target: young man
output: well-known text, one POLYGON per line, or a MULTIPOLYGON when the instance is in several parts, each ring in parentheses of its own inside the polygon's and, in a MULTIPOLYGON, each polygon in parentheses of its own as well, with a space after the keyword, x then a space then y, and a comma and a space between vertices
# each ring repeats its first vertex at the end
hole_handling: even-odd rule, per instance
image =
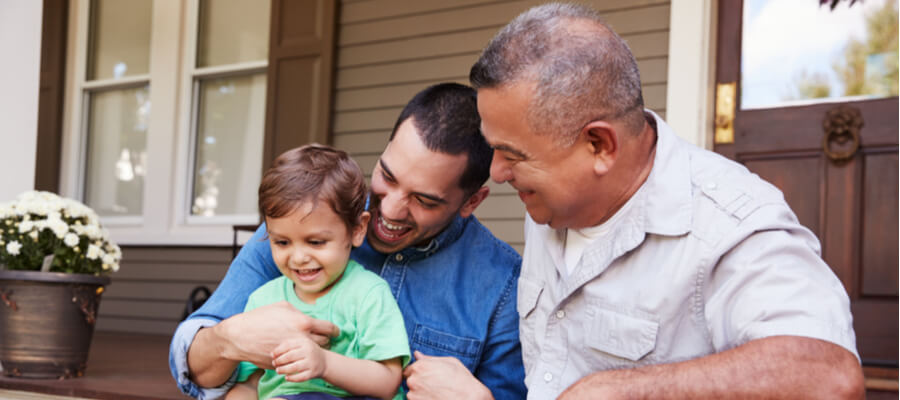
POLYGON ((627 45, 590 8, 550 3, 524 12, 496 35, 471 70, 470 79, 477 92, 483 133, 495 151, 491 171, 493 180, 512 184, 526 207, 525 246, 518 298, 521 337, 529 399, 694 398, 861 398, 862 374, 857 356, 848 299, 842 285, 819 256, 819 243, 809 230, 800 225, 779 191, 740 165, 679 140, 661 118, 644 109, 638 67, 627 45))
MULTIPOLYGON (((524 398, 525 392, 515 297, 521 259, 511 247, 497 239, 471 214, 490 191, 484 184, 488 176, 492 152, 480 134, 474 90, 459 84, 440 84, 422 91, 413 98, 399 116, 389 142, 373 172, 368 211, 372 214, 365 243, 351 252, 351 258, 385 279, 400 307, 415 360, 404 372, 410 398, 524 398)), ((200 399, 221 396, 233 382, 236 361, 247 360, 261 366, 271 366, 270 352, 285 339, 307 334, 324 346, 337 329, 327 321, 313 320, 283 303, 261 307, 246 313, 240 313, 251 291, 279 275, 261 226, 241 251, 213 296, 176 330, 170 350, 170 369, 183 392, 200 399)))

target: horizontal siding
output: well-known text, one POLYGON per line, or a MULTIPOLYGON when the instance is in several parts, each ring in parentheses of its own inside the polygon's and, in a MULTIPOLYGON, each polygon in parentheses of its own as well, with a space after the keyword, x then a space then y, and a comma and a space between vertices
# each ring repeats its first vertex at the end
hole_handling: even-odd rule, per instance
POLYGON ((189 294, 196 286, 205 286, 213 291, 224 276, 230 263, 232 248, 182 247, 175 248, 157 247, 123 247, 123 260, 120 270, 111 276, 111 282, 104 293, 98 313, 97 330, 168 334, 172 333, 180 320, 189 294))
MULTIPOLYGON (((483 48, 496 32, 518 14, 541 1, 435 0, 367 0, 342 3, 340 17, 332 144, 349 152, 367 174, 371 172, 389 138, 390 132, 402 108, 413 95, 428 85, 449 81, 468 83, 468 72, 483 48)), ((669 0, 595 0, 585 2, 601 12, 604 18, 630 46, 637 60, 642 79, 646 107, 665 115, 669 28, 669 0)), ((524 242, 522 230, 525 208, 510 186, 489 182, 490 194, 474 214, 499 237, 521 252, 524 242)))

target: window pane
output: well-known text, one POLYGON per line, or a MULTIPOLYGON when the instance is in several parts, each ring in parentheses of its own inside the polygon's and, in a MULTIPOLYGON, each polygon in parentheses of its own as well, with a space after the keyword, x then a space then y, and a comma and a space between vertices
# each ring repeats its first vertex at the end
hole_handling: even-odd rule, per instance
POLYGON ((152 5, 152 0, 93 0, 91 4, 90 44, 87 80, 111 79, 146 74, 149 70, 152 5))
POLYGON ((741 107, 747 109, 802 104, 819 101, 854 98, 860 99, 896 96, 898 92, 898 44, 897 37, 898 9, 897 0, 840 1, 832 11, 829 2, 821 6, 817 1, 745 0, 743 13, 741 107))
POLYGON ((255 74, 250 76, 213 79, 200 82, 200 104, 198 119, 191 214, 201 216, 257 214, 257 189, 261 178, 266 86, 265 74, 255 74))
POLYGON ((146 134, 150 111, 149 86, 138 88, 93 93, 90 99, 90 108, 85 189, 85 202, 102 216, 138 216, 142 214, 143 187, 146 170, 146 134))
POLYGON ((270 1, 246 0, 200 0, 200 20, 198 38, 197 67, 203 67, 251 61, 265 61, 268 57, 268 45, 270 1))

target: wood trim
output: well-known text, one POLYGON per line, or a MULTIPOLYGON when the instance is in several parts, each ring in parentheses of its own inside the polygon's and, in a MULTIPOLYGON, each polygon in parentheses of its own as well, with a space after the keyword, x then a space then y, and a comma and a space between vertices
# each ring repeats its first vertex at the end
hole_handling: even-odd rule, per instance
POLYGON ((329 143, 331 126, 331 113, 333 105, 335 37, 338 9, 337 0, 320 0, 305 2, 294 2, 287 0, 273 0, 271 10, 269 57, 267 73, 267 86, 266 123, 263 162, 263 169, 268 168, 277 155, 291 148, 312 142, 329 143))
POLYGON ((66 56, 66 47, 68 27, 68 0, 43 0, 40 72, 40 84, 38 106, 37 139, 35 163, 35 189, 55 192, 59 191, 61 159, 66 56))

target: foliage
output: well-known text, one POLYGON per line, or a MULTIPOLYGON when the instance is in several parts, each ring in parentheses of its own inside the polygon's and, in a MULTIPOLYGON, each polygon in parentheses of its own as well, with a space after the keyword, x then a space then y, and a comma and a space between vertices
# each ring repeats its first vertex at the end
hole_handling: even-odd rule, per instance
POLYGON ((880 96, 896 96, 898 92, 898 10, 896 1, 886 1, 884 5, 880 10, 866 15, 866 24, 867 38, 865 42, 854 38, 850 40, 844 51, 844 58, 833 66, 845 87, 844 95, 848 96, 869 94, 880 96))
MULTIPOLYGON (((796 77, 794 90, 784 95, 785 100, 823 98, 834 96, 854 96, 865 95, 879 97, 898 96, 898 38, 898 10, 897 1, 889 0, 879 9, 865 15, 866 39, 850 38, 843 50, 842 56, 832 62, 832 68, 844 89, 842 93, 833 93, 830 84, 824 74, 818 73, 811 74, 801 70, 796 77)), ((831 3, 832 10, 837 1, 831 3)))
POLYGON ((19 195, 17 200, 7 203, 0 203, 0 265, 12 270, 41 270, 46 257, 52 255, 51 272, 77 273, 97 275, 104 275, 118 270, 121 257, 121 249, 109 239, 108 232, 100 226, 99 218, 93 210, 78 201, 60 197, 50 192, 30 191, 19 195))

